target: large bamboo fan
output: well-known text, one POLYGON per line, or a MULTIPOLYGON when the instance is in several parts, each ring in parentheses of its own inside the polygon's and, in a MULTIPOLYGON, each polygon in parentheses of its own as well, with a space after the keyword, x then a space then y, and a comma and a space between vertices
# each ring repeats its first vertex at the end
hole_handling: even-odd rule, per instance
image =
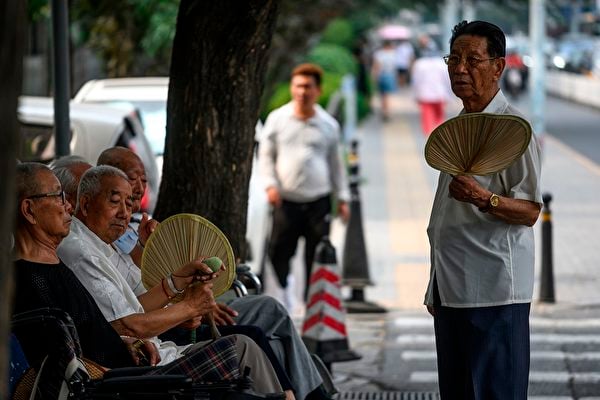
MULTIPOLYGON (((160 283, 163 278, 187 263, 197 258, 217 256, 222 260, 225 268, 213 282, 213 291, 215 298, 229 289, 235 277, 235 263, 234 254, 230 244, 225 235, 216 226, 206 219, 197 215, 184 213, 171 216, 159 224, 147 241, 142 257, 142 264, 141 271, 143 284, 148 289, 160 283)), ((180 301, 182 297, 178 296, 171 301, 175 302, 180 301)))
POLYGON ((425 157, 428 164, 433 168, 452 175, 489 175, 504 170, 525 152, 531 139, 532 131, 530 124, 522 118, 514 115, 508 115, 484 113, 468 113, 453 118, 438 126, 431 134, 427 141, 425 148, 425 157))

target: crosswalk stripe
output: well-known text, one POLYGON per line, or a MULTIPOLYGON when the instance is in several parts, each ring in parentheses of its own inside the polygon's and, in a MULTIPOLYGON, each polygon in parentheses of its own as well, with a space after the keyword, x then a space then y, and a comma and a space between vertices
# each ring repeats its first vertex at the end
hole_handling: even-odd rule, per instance
MULTIPOLYGON (((533 317, 529 319, 531 328, 544 328, 571 329, 594 328, 600 328, 600 319, 596 318, 590 319, 554 319, 537 317, 533 317)), ((433 318, 425 316, 426 317, 401 317, 394 320, 394 325, 397 327, 412 328, 426 328, 433 327, 433 318)))
MULTIPOLYGON (((531 343, 562 344, 575 344, 585 343, 592 344, 600 344, 600 335, 596 334, 575 334, 535 333, 531 335, 531 343)), ((430 334, 403 334, 397 336, 396 341, 397 344, 405 345, 412 344, 433 344, 435 341, 434 335, 430 334)))
MULTIPOLYGON (((531 371, 529 375, 529 383, 545 383, 549 382, 556 383, 567 383, 571 380, 577 383, 600 383, 600 373, 592 372, 582 372, 572 373, 561 371, 531 371)), ((438 376, 436 371, 415 371, 410 373, 410 381, 417 383, 436 383, 438 376)))
MULTIPOLYGON (((580 361, 591 361, 600 360, 600 352, 582 352, 576 353, 572 352, 552 351, 532 351, 530 356, 532 360, 557 360, 580 361)), ((408 350, 401 353, 401 358, 406 361, 413 360, 436 360, 436 351, 430 351, 408 350)))

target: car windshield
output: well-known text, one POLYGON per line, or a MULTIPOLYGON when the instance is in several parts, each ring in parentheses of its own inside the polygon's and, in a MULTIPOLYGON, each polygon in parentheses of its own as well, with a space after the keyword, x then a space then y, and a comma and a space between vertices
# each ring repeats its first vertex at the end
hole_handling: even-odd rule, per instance
MULTIPOLYGON (((132 105, 140 111, 141 116, 144 127, 145 134, 149 142, 153 152, 157 155, 162 155, 164 151, 166 131, 166 103, 163 101, 158 100, 154 101, 129 101, 126 103, 132 105)), ((124 102, 110 102, 111 105, 116 106, 124 102)))

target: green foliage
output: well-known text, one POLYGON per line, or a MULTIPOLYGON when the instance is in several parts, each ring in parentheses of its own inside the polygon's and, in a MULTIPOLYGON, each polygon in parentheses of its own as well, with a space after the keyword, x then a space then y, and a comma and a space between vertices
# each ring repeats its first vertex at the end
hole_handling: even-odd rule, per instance
POLYGON ((49 18, 50 14, 50 5, 49 0, 29 0, 27 6, 28 17, 30 21, 36 22, 43 19, 49 18))
POLYGON ((355 40, 355 34, 352 25, 347 19, 337 18, 330 22, 323 33, 321 39, 321 43, 333 44, 341 46, 347 49, 351 50, 355 40))
POLYGON ((344 75, 345 74, 356 74, 358 69, 357 67, 357 63, 352 54, 349 50, 341 46, 332 44, 319 44, 308 54, 308 61, 320 65, 326 72, 344 75))

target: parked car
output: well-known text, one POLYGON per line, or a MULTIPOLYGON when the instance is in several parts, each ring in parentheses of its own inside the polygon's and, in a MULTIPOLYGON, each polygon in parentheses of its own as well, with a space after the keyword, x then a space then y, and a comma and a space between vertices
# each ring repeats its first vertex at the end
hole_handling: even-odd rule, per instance
MULTIPOLYGON (((142 204, 143 209, 149 211, 153 209, 157 199, 159 183, 158 172, 155 158, 135 110, 133 107, 117 109, 103 105, 81 104, 70 102, 70 118, 71 130, 70 153, 82 157, 94 165, 102 150, 118 145, 130 148, 139 155, 145 166, 148 182, 148 190, 144 197, 142 204)), ((19 98, 18 117, 21 140, 18 158, 23 161, 34 161, 48 163, 56 158, 54 135, 54 112, 53 99, 48 97, 24 97, 19 98)))
MULTIPOLYGON (((169 77, 137 77, 135 78, 125 78, 92 80, 85 83, 75 96, 74 101, 79 103, 108 105, 115 107, 129 107, 133 106, 138 110, 148 138, 157 160, 161 175, 166 133, 166 105, 168 93, 169 77)), ((260 177, 253 167, 250 179, 246 237, 250 245, 251 259, 247 261, 253 271, 260 273, 264 259, 268 233, 270 229, 270 209, 260 177)), ((260 131, 260 121, 257 125, 257 138, 260 131)))

